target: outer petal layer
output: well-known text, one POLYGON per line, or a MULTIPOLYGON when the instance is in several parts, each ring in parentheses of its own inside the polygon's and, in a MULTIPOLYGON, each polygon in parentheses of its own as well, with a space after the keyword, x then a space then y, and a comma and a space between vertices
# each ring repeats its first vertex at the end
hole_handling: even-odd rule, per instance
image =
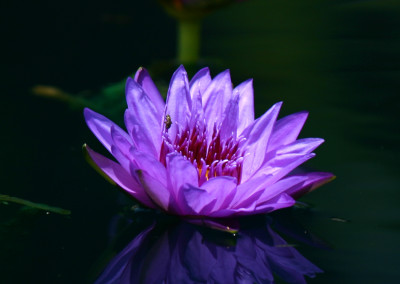
POLYGON ((135 75, 134 80, 140 85, 152 102, 156 108, 158 117, 161 117, 163 114, 165 106, 165 103, 162 97, 150 76, 145 68, 141 67, 142 68, 139 68, 135 75))
POLYGON ((243 134, 247 139, 243 147, 245 146, 247 155, 244 160, 243 167, 242 180, 245 181, 260 167, 264 159, 264 156, 266 152, 269 139, 275 122, 282 104, 281 102, 271 107, 265 114, 258 119, 251 125, 243 131, 243 134))
POLYGON ((120 133, 125 139, 130 140, 129 135, 118 126, 107 118, 100 114, 99 114, 88 108, 84 108, 84 116, 87 124, 93 133, 105 147, 109 151, 111 152, 111 145, 113 145, 113 140, 111 136, 111 128, 114 127, 114 130, 120 133))
POLYGON ((105 174, 109 179, 113 181, 119 186, 136 199, 147 206, 155 209, 154 203, 149 199, 147 195, 144 191, 142 186, 138 183, 134 177, 133 177, 124 169, 118 164, 108 159, 92 150, 87 146, 85 148, 89 157, 101 172, 105 174))

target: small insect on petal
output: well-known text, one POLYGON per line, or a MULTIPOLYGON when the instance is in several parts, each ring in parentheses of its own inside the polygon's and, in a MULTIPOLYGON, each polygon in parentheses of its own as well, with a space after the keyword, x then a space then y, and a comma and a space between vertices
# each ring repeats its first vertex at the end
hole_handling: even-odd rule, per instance
POLYGON ((171 126, 172 124, 171 116, 168 114, 167 114, 164 121, 165 127, 167 131, 171 126))

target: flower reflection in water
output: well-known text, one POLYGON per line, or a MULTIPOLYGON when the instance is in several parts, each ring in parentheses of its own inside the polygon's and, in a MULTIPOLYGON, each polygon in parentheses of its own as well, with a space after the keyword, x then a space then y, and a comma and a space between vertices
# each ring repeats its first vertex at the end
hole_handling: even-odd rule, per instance
POLYGON ((316 273, 322 273, 320 269, 305 258, 292 246, 288 243, 267 225, 255 228, 244 228, 236 235, 210 230, 181 222, 175 226, 160 232, 156 225, 150 226, 135 237, 109 264, 95 283, 144 283, 148 284, 163 283, 274 283, 274 275, 289 283, 306 283, 305 276, 314 277, 316 273))

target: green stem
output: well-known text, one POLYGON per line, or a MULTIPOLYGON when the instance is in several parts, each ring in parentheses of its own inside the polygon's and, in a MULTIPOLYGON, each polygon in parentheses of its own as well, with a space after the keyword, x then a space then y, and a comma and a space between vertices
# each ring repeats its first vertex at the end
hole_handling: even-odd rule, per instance
POLYGON ((200 42, 201 20, 179 20, 178 23, 178 51, 177 49, 179 63, 186 64, 195 64, 199 61, 200 46, 200 42))
POLYGON ((11 202, 31 207, 42 210, 56 213, 64 215, 68 215, 71 214, 71 211, 64 209, 56 207, 54 207, 44 204, 36 203, 22 199, 16 197, 12 197, 7 195, 1 195, 0 193, 0 201, 5 202, 11 202))

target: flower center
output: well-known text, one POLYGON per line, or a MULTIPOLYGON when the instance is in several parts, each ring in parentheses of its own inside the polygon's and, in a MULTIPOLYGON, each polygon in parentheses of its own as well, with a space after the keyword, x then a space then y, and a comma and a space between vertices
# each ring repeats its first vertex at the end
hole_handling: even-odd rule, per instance
POLYGON ((230 137, 224 140, 221 137, 219 129, 215 126, 211 137, 211 141, 207 141, 207 130, 197 123, 191 130, 188 125, 184 131, 178 131, 173 142, 171 140, 166 129, 163 134, 163 139, 160 156, 160 160, 165 166, 166 162, 166 155, 172 152, 176 152, 187 158, 198 170, 200 185, 210 178, 220 176, 229 176, 236 177, 238 184, 240 183, 243 160, 244 153, 239 146, 243 139, 241 138, 230 137))

